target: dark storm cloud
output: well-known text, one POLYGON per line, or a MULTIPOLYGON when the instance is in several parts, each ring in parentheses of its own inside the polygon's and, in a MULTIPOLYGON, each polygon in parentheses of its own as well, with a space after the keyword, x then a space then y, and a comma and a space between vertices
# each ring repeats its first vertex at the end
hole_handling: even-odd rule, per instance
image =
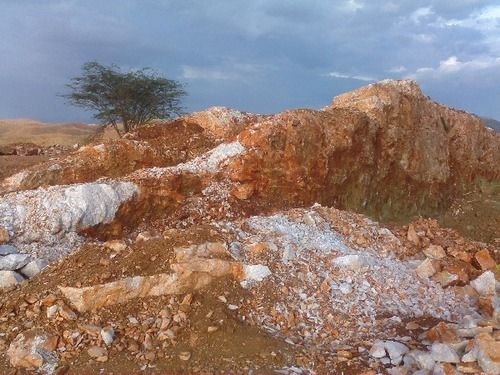
POLYGON ((187 110, 194 110, 213 105, 224 105, 257 112, 272 112, 292 107, 323 107, 335 95, 378 79, 411 77, 417 79, 426 93, 443 103, 500 119, 500 26, 500 7, 494 0, 384 1, 353 0, 337 1, 326 0, 290 1, 278 0, 174 1, 146 0, 30 1, 0 0, 0 117, 33 117, 45 120, 91 120, 89 115, 66 106, 56 94, 65 91, 64 84, 79 71, 81 64, 89 60, 118 64, 125 69, 146 66, 155 68, 169 77, 186 82, 189 96, 186 100, 187 110))

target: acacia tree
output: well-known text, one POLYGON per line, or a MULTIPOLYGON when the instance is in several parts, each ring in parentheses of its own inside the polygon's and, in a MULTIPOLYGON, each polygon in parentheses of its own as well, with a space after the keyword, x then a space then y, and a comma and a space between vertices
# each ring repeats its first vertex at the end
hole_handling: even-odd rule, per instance
POLYGON ((181 100, 186 94, 181 83, 163 77, 149 69, 145 69, 123 72, 115 65, 104 66, 94 61, 85 63, 82 67, 82 75, 74 78, 67 86, 72 90, 70 93, 62 95, 70 104, 95 111, 94 117, 105 125, 111 125, 121 137, 119 123, 123 124, 123 131, 128 132, 149 122, 154 119, 163 118, 171 118, 182 113, 181 100))

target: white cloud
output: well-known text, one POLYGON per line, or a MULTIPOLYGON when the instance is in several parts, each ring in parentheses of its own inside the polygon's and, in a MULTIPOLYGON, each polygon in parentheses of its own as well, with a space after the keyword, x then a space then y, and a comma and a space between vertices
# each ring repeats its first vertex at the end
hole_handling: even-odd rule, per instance
POLYGON ((402 66, 399 66, 393 67, 386 71, 389 73, 403 73, 407 71, 407 69, 406 67, 401 65, 402 66))
POLYGON ((417 42, 427 44, 433 43, 435 39, 435 36, 431 34, 419 33, 420 34, 415 34, 411 35, 412 39, 416 41, 417 42))
POLYGON ((229 80, 236 78, 227 73, 219 70, 215 68, 209 68, 197 67, 188 65, 184 65, 180 68, 182 68, 182 78, 190 80, 199 80, 197 79, 206 80, 229 80))
POLYGON ((465 72, 476 72, 495 67, 500 67, 500 57, 482 56, 466 61, 461 61, 455 56, 451 56, 445 60, 440 61, 438 66, 434 68, 432 67, 423 67, 418 69, 413 73, 407 76, 409 78, 439 78, 450 75, 465 72))
POLYGON ((246 80, 253 75, 258 74, 264 70, 265 66, 256 64, 242 63, 234 63, 230 61, 224 61, 221 65, 213 67, 204 67, 189 65, 181 65, 182 72, 181 77, 188 80, 210 80, 214 81, 229 80, 239 80, 243 81, 246 80))
POLYGON ((421 7, 411 13, 410 18, 417 25, 421 23, 422 19, 423 19, 432 15, 434 15, 434 13, 431 7, 421 7))
POLYGON ((327 77, 343 79, 352 79, 361 81, 370 82, 377 81, 377 79, 372 77, 360 75, 351 75, 338 72, 330 72, 326 74, 327 77))
POLYGON ((355 12, 364 8, 364 4, 358 0, 347 0, 343 6, 342 8, 347 11, 350 12, 355 12))

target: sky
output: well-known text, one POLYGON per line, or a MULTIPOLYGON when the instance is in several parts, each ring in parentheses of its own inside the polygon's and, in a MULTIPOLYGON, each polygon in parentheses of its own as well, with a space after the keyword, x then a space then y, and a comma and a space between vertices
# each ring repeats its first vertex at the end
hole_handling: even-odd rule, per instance
POLYGON ((70 106, 59 95, 67 92, 66 83, 80 72, 82 63, 93 60, 106 65, 114 63, 124 70, 151 67, 166 77, 184 83, 188 94, 183 104, 188 112, 218 105, 259 113, 272 113, 292 108, 323 108, 336 95, 382 79, 416 79, 425 94, 441 103, 500 120, 500 0, 442 0, 430 1, 406 0, 99 0, 0 0, 0 118, 30 118, 51 122, 77 121, 93 123, 92 114, 70 106))

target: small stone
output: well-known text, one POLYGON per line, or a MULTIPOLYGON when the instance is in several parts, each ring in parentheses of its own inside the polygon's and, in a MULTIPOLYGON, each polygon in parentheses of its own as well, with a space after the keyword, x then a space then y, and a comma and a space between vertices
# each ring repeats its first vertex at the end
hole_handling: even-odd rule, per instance
POLYGON ((345 295, 350 294, 352 293, 353 289, 351 284, 349 283, 342 283, 339 285, 339 289, 341 293, 345 295))
POLYGON ((271 272, 267 266, 261 265, 243 265, 243 272, 244 274, 243 279, 246 281, 253 281, 260 282, 265 278, 271 275, 271 272))
POLYGON ((403 355, 407 353, 410 349, 405 345, 395 341, 385 341, 384 344, 385 349, 390 357, 393 364, 398 365, 401 363, 403 355))
POLYGON ((475 363, 459 363, 456 368, 460 373, 469 374, 477 374, 481 372, 482 371, 480 367, 475 363))
POLYGON ((75 320, 77 319, 77 315, 70 307, 63 303, 60 303, 59 306, 59 315, 63 318, 67 320, 75 320))
POLYGON ((16 285, 24 280, 24 277, 18 273, 14 271, 0 271, 0 288, 7 288, 16 285))
POLYGON ((220 328, 216 326, 210 326, 207 328, 207 332, 210 333, 212 333, 218 330, 220 328))
POLYGON ((455 363, 460 363, 460 358, 455 350, 448 345, 443 343, 433 343, 431 348, 431 352, 432 358, 436 361, 440 362, 455 363))
POLYGON ((341 351, 337 351, 336 355, 339 357, 350 359, 354 356, 353 355, 350 351, 344 350, 339 350, 341 351))
POLYGON ((407 239, 415 245, 415 246, 419 246, 420 242, 420 239, 416 232, 414 227, 411 223, 408 227, 407 235, 407 239))
POLYGON ((470 263, 472 259, 472 255, 469 252, 457 250, 458 249, 448 249, 448 254, 453 257, 464 262, 469 263, 470 263))
POLYGON ((96 338, 100 335, 101 328, 99 326, 91 324, 79 324, 79 328, 84 332, 90 336, 96 338))
POLYGON ((385 347, 383 342, 379 340, 377 340, 373 345, 370 350, 369 353, 370 356, 374 358, 381 358, 385 356, 386 354, 385 347))
POLYGON ((145 242, 158 237, 154 235, 151 232, 147 231, 146 231, 138 234, 136 238, 136 242, 145 242))
POLYGON ((254 192, 254 187, 252 184, 246 183, 247 184, 243 184, 235 185, 231 191, 231 194, 235 197, 240 200, 246 200, 250 198, 254 192))
POLYGON ((104 242, 103 246, 108 249, 113 251, 119 253, 127 249, 127 244, 122 240, 112 240, 104 242))
POLYGON ((455 331, 449 328, 447 324, 443 322, 441 322, 426 332, 425 336, 429 341, 434 342, 441 342, 450 343, 458 341, 458 337, 455 331))
POLYGON ((493 316, 495 310, 494 306, 493 297, 492 295, 488 296, 484 296, 479 298, 477 303, 480 311, 485 315, 488 316, 493 316))
POLYGON ((92 358, 93 358, 100 362, 104 362, 108 360, 107 356, 108 354, 106 349, 98 346, 90 346, 87 351, 88 355, 92 358))
POLYGON ((434 367, 435 361, 430 353, 419 350, 411 350, 405 357, 405 363, 406 361, 406 357, 411 357, 411 358, 421 370, 432 370, 434 367))
POLYGON ((483 270, 487 270, 492 269, 496 267, 496 263, 495 261, 491 256, 488 250, 484 249, 479 251, 475 254, 473 259, 475 264, 479 269, 483 270))
POLYGON ((15 253, 17 254, 11 254, 0 257, 0 270, 4 270, 13 271, 21 268, 25 266, 30 260, 30 259, 29 255, 25 254, 19 254, 15 253))
POLYGON ((193 296, 190 292, 189 294, 185 295, 181 303, 181 305, 191 305, 192 299, 193 301, 193 296))
POLYGON ((22 268, 18 271, 28 278, 32 278, 33 277, 39 273, 48 265, 47 261, 41 258, 32 261, 27 264, 22 268))
POLYGON ((488 333, 486 334, 492 333, 493 329, 492 327, 475 327, 473 328, 462 328, 456 329, 456 332, 458 336, 467 338, 471 338, 481 333, 488 333))
POLYGON ((149 351, 144 354, 145 359, 150 362, 154 361, 156 359, 156 355, 155 352, 151 351, 149 351))
POLYGON ((439 283, 443 288, 456 284, 458 280, 458 276, 447 271, 443 271, 436 273, 433 277, 434 281, 439 283))
POLYGON ((100 334, 103 341, 106 345, 106 346, 110 346, 113 342, 115 334, 115 332, 113 328, 109 326, 101 329, 100 334))
POLYGON ((47 318, 51 319, 52 318, 56 315, 59 309, 60 308, 56 305, 52 305, 48 307, 46 312, 47 318))
POLYGON ((439 271, 439 267, 436 261, 428 258, 426 258, 415 270, 418 276, 422 278, 428 278, 432 276, 437 272, 439 271))
POLYGON ((17 248, 11 245, 0 245, 0 256, 3 256, 11 254, 17 254, 17 248))
POLYGON ((10 238, 8 231, 3 227, 0 227, 0 245, 4 244, 5 243, 9 242, 10 238))
POLYGON ((233 311, 238 309, 239 307, 237 305, 231 304, 229 304, 227 305, 228 309, 233 311))
POLYGON ((337 266, 348 268, 355 271, 361 269, 361 268, 370 264, 370 262, 368 258, 364 256, 358 255, 346 255, 344 256, 340 256, 336 258, 333 260, 333 264, 337 266))
POLYGON ((408 322, 405 327, 408 330, 416 330, 420 328, 420 325, 414 322, 408 322))
POLYGON ((430 245, 429 247, 422 251, 427 258, 438 260, 442 259, 446 257, 446 253, 444 249, 441 246, 437 245, 430 245))
POLYGON ((218 296, 218 300, 222 302, 223 303, 227 303, 227 300, 225 296, 221 295, 222 296, 218 296))
POLYGON ((486 271, 481 275, 474 280, 470 282, 470 285, 482 296, 490 295, 494 294, 496 282, 495 277, 492 271, 486 271))
POLYGON ((179 359, 183 360, 184 361, 188 361, 191 357, 191 353, 186 351, 187 352, 182 352, 178 354, 179 359))

